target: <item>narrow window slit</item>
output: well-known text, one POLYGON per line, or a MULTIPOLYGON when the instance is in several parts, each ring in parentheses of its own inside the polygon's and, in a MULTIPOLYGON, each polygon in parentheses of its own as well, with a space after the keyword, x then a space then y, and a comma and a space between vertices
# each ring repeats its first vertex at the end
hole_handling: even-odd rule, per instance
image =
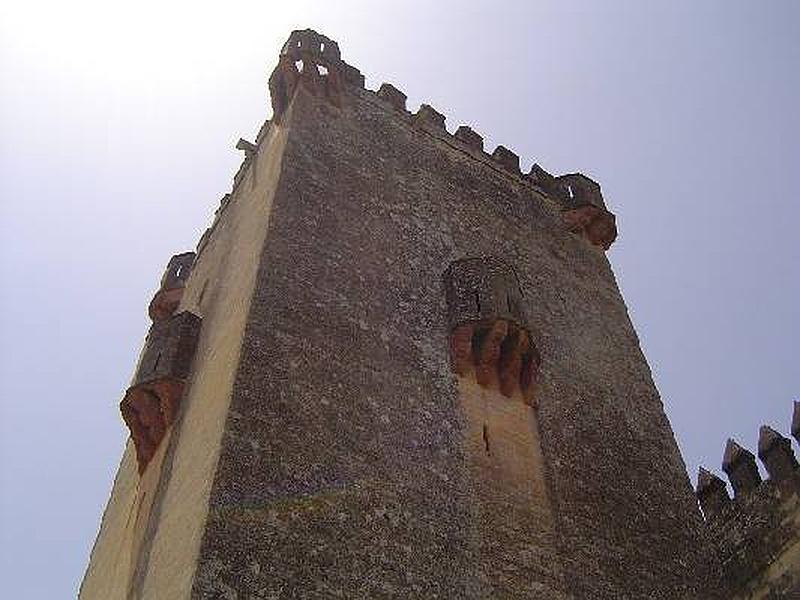
POLYGON ((485 449, 485 451, 487 455, 491 455, 489 440, 488 431, 486 424, 484 423, 482 432, 485 449))

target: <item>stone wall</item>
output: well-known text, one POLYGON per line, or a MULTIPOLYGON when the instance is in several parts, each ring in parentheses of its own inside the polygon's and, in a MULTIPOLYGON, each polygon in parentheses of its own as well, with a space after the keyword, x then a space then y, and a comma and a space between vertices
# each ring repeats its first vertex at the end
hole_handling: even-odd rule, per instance
MULTIPOLYGON (((701 538, 702 519, 662 405, 603 250, 617 233, 606 209, 595 204, 585 226, 572 228, 563 215, 575 207, 547 194, 532 176, 521 173, 517 156, 503 147, 487 155, 476 133, 448 134, 442 114, 424 105, 415 115, 405 111, 402 91, 384 85, 377 94, 359 87, 358 78, 324 79, 341 67, 338 57, 325 63, 328 75, 308 68, 317 60, 310 43, 301 72, 284 61, 272 82, 281 95, 271 127, 291 129, 261 260, 224 435, 193 592, 200 599, 232 595, 295 598, 362 597, 438 597, 713 598, 713 561, 701 538), (532 439, 541 445, 541 461, 531 447, 529 483, 543 491, 543 510, 527 512, 526 495, 496 495, 498 482, 476 475, 471 446, 475 444, 463 390, 450 369, 448 320, 443 274, 454 260, 498 256, 516 270, 531 334, 542 359, 532 439)), ((526 419, 532 408, 523 405, 511 419, 526 419)))
MULTIPOLYGON (((730 439, 727 445, 722 467, 730 478, 734 491, 734 499, 730 498, 724 481, 704 468, 700 470, 697 493, 705 515, 707 529, 723 568, 723 583, 728 597, 737 600, 800 598, 800 470, 789 439, 766 425, 760 431, 758 453, 770 478, 762 481, 754 455, 730 439)), ((800 423, 800 403, 795 403, 795 424, 800 423)), ((792 432, 797 440, 800 427, 794 426, 792 432)))

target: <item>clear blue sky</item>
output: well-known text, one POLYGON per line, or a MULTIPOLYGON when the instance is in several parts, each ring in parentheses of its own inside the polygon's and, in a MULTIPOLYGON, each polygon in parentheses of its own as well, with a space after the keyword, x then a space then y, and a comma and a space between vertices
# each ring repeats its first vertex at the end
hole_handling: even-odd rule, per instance
POLYGON ((621 228, 620 237, 609 254, 693 479, 700 462, 717 469, 728 435, 754 449, 760 423, 788 431, 792 400, 800 397, 797 339, 800 332, 800 182, 800 2, 637 2, 622 2, 324 2, 185 3, 3 2, 0 12, 0 459, 0 573, 7 598, 67 598, 77 590, 127 435, 117 409, 148 325, 146 307, 170 254, 194 248, 242 158, 233 146, 240 135, 251 139, 270 112, 266 79, 291 28, 312 27, 339 41, 344 57, 363 71, 371 89, 388 80, 407 92, 411 109, 426 101, 447 115, 450 130, 463 123, 519 153, 526 168, 535 160, 553 172, 583 171, 598 180, 621 228))

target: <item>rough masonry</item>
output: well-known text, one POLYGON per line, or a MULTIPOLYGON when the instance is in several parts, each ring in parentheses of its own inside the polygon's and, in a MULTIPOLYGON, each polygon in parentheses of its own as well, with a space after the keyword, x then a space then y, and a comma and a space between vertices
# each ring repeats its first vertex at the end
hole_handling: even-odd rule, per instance
POLYGON ((445 115, 427 104, 410 113, 404 93, 389 83, 368 91, 359 70, 343 61, 337 43, 311 30, 293 31, 269 80, 273 113, 253 142, 239 140, 244 160, 195 253, 175 256, 149 311, 155 322, 131 389, 150 384, 141 373, 163 373, 182 382, 171 403, 153 403, 149 387, 138 402, 123 400, 123 414, 132 431, 81 589, 81 598, 599 598, 700 599, 723 597, 723 563, 711 538, 605 253, 617 236, 616 221, 596 182, 581 174, 553 176, 537 165, 523 172, 518 155, 504 146, 486 152, 482 136, 464 124, 450 134, 445 115))

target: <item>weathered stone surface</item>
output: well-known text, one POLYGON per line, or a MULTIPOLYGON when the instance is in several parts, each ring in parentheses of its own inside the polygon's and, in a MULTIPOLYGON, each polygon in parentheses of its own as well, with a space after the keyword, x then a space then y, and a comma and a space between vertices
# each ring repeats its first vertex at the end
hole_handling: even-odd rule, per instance
POLYGON ((726 598, 737 600, 769 598, 780 599, 800 598, 800 499, 797 491, 800 487, 800 475, 794 473, 792 486, 779 486, 775 481, 765 481, 746 496, 736 498, 718 513, 710 515, 707 522, 708 533, 722 565, 723 581, 726 598))
POLYGON ((445 116, 429 105, 423 103, 415 115, 415 122, 421 126, 431 128, 435 130, 443 130, 445 127, 445 116))
POLYGON ((697 495, 705 514, 708 535, 721 566, 721 586, 727 599, 742 600, 800 598, 800 470, 788 439, 768 426, 762 426, 759 433, 758 453, 770 476, 769 480, 761 481, 753 455, 732 440, 728 440, 722 465, 729 476, 736 493, 732 502, 728 496, 724 482, 702 469, 698 482, 697 495))
POLYGON ((519 157, 516 153, 501 145, 496 147, 496 148, 492 154, 492 158, 500 165, 504 168, 513 173, 518 173, 520 169, 519 164, 519 157))
POLYGON ((406 102, 407 98, 406 94, 397 89, 396 87, 388 83, 383 83, 380 87, 377 93, 378 97, 386 101, 397 110, 403 113, 406 113, 406 102))
POLYGON ((483 137, 468 126, 462 125, 455 131, 454 137, 473 149, 482 151, 484 146, 483 137))
POLYGON ((761 477, 758 471, 755 456, 750 452, 742 447, 732 439, 728 439, 723 458, 722 468, 728 476, 734 489, 735 496, 745 495, 755 490, 761 482, 761 477))
POLYGON ((704 514, 708 520, 718 514, 730 503, 730 499, 725 482, 717 476, 700 466, 699 471, 697 489, 697 496, 704 514))
POLYGON ((447 301, 448 318, 451 328, 470 322, 501 319, 513 321, 521 327, 527 327, 527 319, 525 314, 523 296, 518 277, 512 265, 497 257, 491 256, 463 258, 449 265, 444 275, 445 294, 447 301))
MULTIPOLYGON (((203 314, 204 326, 185 400, 155 453, 160 467, 145 525, 134 536, 118 507, 132 498, 130 451, 81 592, 84 598, 563 598, 715 598, 717 561, 702 536, 702 520, 663 408, 606 257, 563 226, 564 203, 558 182, 521 176, 446 133, 442 114, 424 107, 413 117, 361 87, 363 80, 323 35, 294 31, 270 82, 276 114, 201 243, 180 307, 203 314), (497 257, 513 268, 520 296, 501 296, 491 284, 493 313, 486 321, 452 315, 483 315, 484 307, 450 309, 442 275, 448 266, 469 257, 497 257), (104 560, 121 538, 132 567, 104 560), (536 387, 536 408, 522 393, 536 387)), ((135 402, 146 436, 159 433, 153 402, 135 402)), ((141 481, 156 476, 147 468, 141 481)))
POLYGON ((760 430, 758 445, 758 456, 762 461, 771 479, 777 482, 788 480, 800 469, 791 446, 790 440, 765 424, 760 430))
POLYGON ((291 128, 243 345, 194 588, 199 598, 234 590, 239 596, 282 593, 289 597, 487 597, 500 584, 503 597, 566 596, 585 598, 708 598, 710 552, 697 540, 701 519, 671 432, 606 259, 560 226, 560 210, 534 191, 530 185, 425 134, 369 94, 357 94, 336 109, 317 95, 297 92, 292 102, 291 128), (503 256, 517 267, 532 333, 543 358, 537 393, 543 481, 550 493, 553 536, 529 537, 530 521, 514 517, 519 504, 477 502, 485 491, 470 474, 466 419, 450 367, 450 332, 440 274, 451 262, 469 256, 503 256), (511 553, 483 541, 482 518, 501 529, 505 540, 529 540, 526 550, 511 553), (531 567, 555 548, 558 568, 531 576, 531 567))

